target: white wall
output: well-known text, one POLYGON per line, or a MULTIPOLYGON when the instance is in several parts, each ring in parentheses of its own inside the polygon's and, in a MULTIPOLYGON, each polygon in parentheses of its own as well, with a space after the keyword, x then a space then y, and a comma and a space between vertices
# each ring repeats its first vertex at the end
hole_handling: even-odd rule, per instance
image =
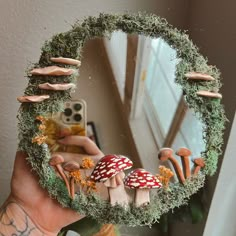
POLYGON ((204 232, 204 236, 214 235, 215 236, 220 236, 224 235, 231 236, 235 236, 236 234, 235 220, 236 214, 236 207, 235 203, 236 193, 236 184, 235 180, 236 172, 235 165, 232 165, 232 163, 235 163, 235 158, 236 148, 235 144, 236 136, 236 116, 235 116, 229 140, 220 172, 215 191, 212 201, 205 228, 204 232))
POLYGON ((95 39, 96 40, 91 40, 85 44, 83 51, 83 57, 81 61, 80 74, 77 84, 78 84, 76 91, 72 95, 73 99, 81 98, 85 100, 87 104, 87 120, 94 122, 96 127, 100 145, 103 152, 106 154, 112 153, 125 155, 132 158, 132 151, 129 147, 130 145, 123 121, 122 114, 117 103, 116 97, 114 95, 114 90, 113 81, 108 72, 105 53, 103 49, 101 40, 95 39))
POLYGON ((113 73, 115 79, 117 83, 118 90, 120 94, 121 100, 124 101, 124 90, 125 86, 126 66, 127 46, 127 34, 120 31, 113 33, 110 39, 106 39, 105 38, 104 43, 108 57, 109 58, 113 73))

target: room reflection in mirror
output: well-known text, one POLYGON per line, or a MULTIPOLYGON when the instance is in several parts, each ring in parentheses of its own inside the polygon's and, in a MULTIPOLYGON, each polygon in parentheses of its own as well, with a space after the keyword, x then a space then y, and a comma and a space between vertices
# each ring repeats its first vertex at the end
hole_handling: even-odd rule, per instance
POLYGON ((192 151, 191 160, 201 156, 201 152, 206 148, 204 146, 202 124, 199 120, 187 106, 184 100, 181 87, 175 83, 175 68, 180 59, 176 57, 176 51, 161 38, 153 39, 147 37, 135 35, 128 35, 119 31, 113 33, 111 38, 97 39, 91 40, 86 43, 83 52, 82 64, 80 68, 80 76, 78 82, 78 88, 72 96, 75 98, 81 98, 85 100, 87 104, 87 119, 94 123, 99 144, 105 154, 113 153, 126 155, 134 161, 134 168, 142 167, 153 173, 157 173, 159 163, 158 154, 161 147, 169 147, 176 151, 181 147, 186 147, 192 151))

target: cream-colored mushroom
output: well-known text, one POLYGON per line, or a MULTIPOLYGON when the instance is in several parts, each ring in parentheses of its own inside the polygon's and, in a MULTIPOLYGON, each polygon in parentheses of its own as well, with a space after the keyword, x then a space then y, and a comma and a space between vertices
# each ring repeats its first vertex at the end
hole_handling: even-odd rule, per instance
POLYGON ((187 79, 194 80, 200 80, 211 81, 215 80, 215 78, 207 74, 196 72, 188 72, 190 73, 186 73, 185 76, 187 79))
POLYGON ((33 68, 35 69, 31 70, 31 74, 34 75, 43 75, 47 76, 45 75, 58 76, 62 76, 71 75, 77 72, 74 69, 66 68, 55 66, 47 66, 49 67, 39 68, 33 68))
POLYGON ((62 91, 67 90, 73 88, 75 88, 75 84, 71 83, 58 84, 42 83, 44 84, 39 84, 39 86, 37 86, 41 89, 48 90, 55 90, 62 91))
POLYGON ((45 100, 50 98, 50 96, 48 95, 40 95, 36 96, 38 95, 34 95, 32 96, 21 96, 17 98, 18 101, 22 103, 26 103, 35 102, 35 103, 37 102, 41 102, 45 100))
POLYGON ((196 94, 199 96, 207 97, 212 98, 217 98, 221 99, 222 97, 222 95, 220 93, 207 91, 203 90, 198 90, 196 94))
POLYGON ((58 57, 53 57, 49 59, 53 62, 65 64, 70 65, 74 65, 79 67, 81 64, 82 63, 78 60, 70 58, 58 57))

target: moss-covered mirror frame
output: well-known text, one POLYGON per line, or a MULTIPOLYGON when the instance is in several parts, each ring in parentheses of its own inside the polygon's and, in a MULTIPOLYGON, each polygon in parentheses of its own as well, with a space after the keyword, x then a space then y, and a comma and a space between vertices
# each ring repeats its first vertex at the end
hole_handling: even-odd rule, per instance
MULTIPOLYGON (((76 83, 76 79, 77 75, 65 76, 59 78, 54 76, 36 76, 28 73, 29 82, 24 95, 32 95, 49 94, 51 98, 39 103, 22 103, 18 113, 19 127, 19 149, 28 153, 28 160, 31 165, 33 170, 36 171, 40 179, 41 186, 46 189, 51 197, 57 199, 62 206, 71 208, 82 214, 90 216, 100 222, 105 223, 125 224, 130 226, 143 225, 150 225, 157 221, 161 215, 180 205, 187 203, 190 196, 196 192, 203 186, 206 175, 213 175, 216 171, 217 167, 218 157, 222 154, 223 132, 226 119, 224 109, 219 99, 212 99, 201 97, 195 94, 199 90, 218 91, 221 86, 219 70, 215 66, 207 65, 207 59, 200 54, 198 49, 184 32, 182 32, 168 24, 166 20, 155 15, 143 13, 137 14, 125 14, 121 15, 101 14, 97 17, 88 17, 82 22, 76 22, 69 31, 55 35, 49 40, 44 43, 39 62, 32 65, 32 68, 44 67, 54 65, 61 65, 51 62, 50 57, 62 57, 78 59, 82 59, 82 50, 86 41, 97 37, 109 37, 112 32, 119 30, 129 34, 139 34, 155 38, 160 37, 163 39, 177 51, 177 56, 181 59, 176 69, 176 83, 182 86, 184 96, 189 108, 192 108, 204 125, 204 131, 203 135, 206 146, 206 150, 202 153, 206 166, 198 175, 187 180, 185 184, 177 183, 170 185, 169 191, 160 190, 157 195, 152 196, 152 201, 148 206, 137 208, 132 205, 128 207, 124 208, 118 205, 112 207, 109 202, 101 200, 96 194, 91 194, 87 196, 83 194, 77 195, 73 201, 68 194, 65 184, 55 173, 48 163, 50 157, 50 153, 47 144, 42 144, 32 143, 32 139, 39 133, 36 117, 40 115, 44 116, 56 112, 61 112, 64 106, 64 102, 70 99, 70 91, 43 91, 38 88, 38 84, 44 82, 56 83, 57 82, 71 82, 76 83), (207 82, 194 82, 185 78, 185 74, 192 71, 204 73, 213 76, 216 80, 207 82)), ((69 68, 76 68, 73 66, 65 66, 69 68)))

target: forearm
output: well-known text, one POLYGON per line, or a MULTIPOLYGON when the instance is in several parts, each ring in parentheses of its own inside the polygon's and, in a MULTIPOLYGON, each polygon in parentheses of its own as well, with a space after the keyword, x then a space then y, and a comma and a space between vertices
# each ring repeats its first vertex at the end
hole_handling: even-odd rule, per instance
POLYGON ((8 236, 12 235, 17 236, 49 236, 53 236, 57 234, 51 234, 41 229, 35 224, 27 213, 20 204, 15 201, 11 198, 10 197, 0 209, 0 236, 8 236))

